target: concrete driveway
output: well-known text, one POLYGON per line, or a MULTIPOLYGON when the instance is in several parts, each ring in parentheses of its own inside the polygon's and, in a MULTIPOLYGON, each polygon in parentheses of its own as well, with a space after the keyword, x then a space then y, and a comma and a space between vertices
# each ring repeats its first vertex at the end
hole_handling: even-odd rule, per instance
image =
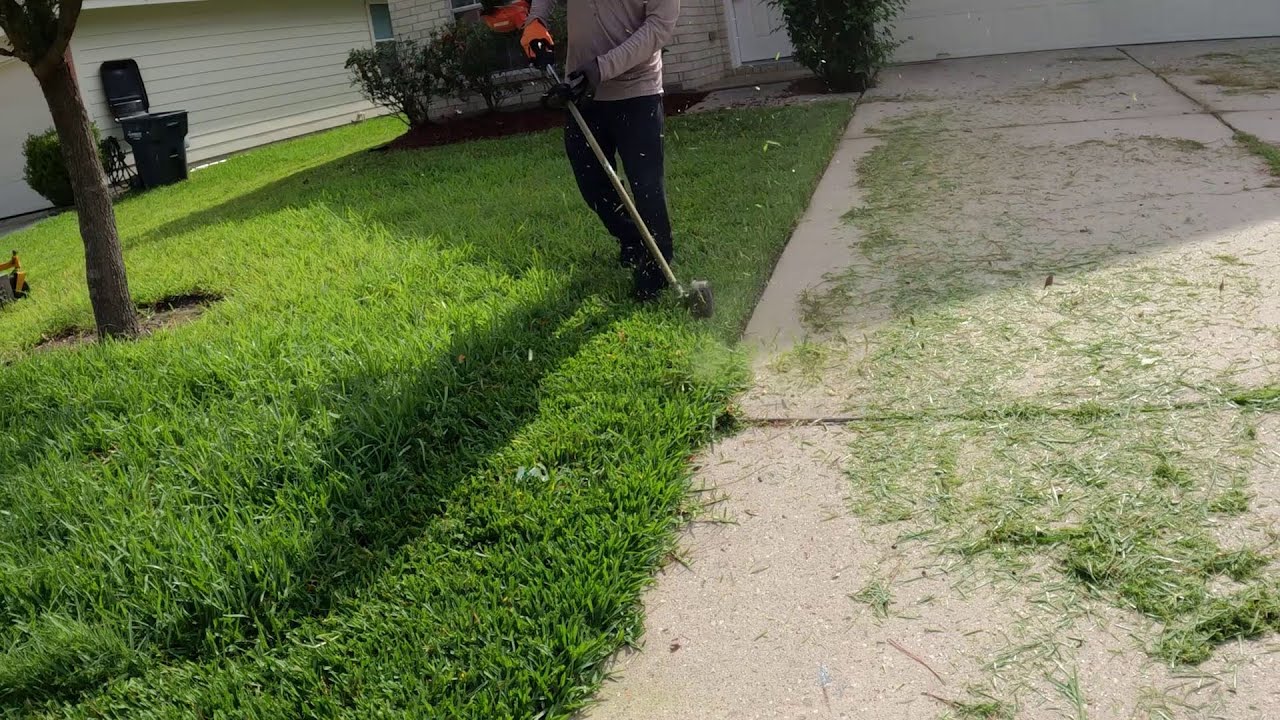
MULTIPOLYGON (((831 378, 840 389, 808 384, 797 388, 769 368, 804 339, 856 338, 909 309, 1045 280, 1051 274, 1069 284, 1072 272, 1114 266, 1134 257, 1193 250, 1248 235, 1264 249, 1279 217, 1276 188, 1280 180, 1236 138, 1240 131, 1280 144, 1280 39, 1143 46, 956 60, 908 66, 886 72, 881 85, 865 96, 808 213, 782 260, 746 334, 760 347, 761 383, 746 401, 751 415, 776 418, 835 416, 866 408, 865 398, 843 386, 849 378, 831 378), (880 241, 893 228, 908 229, 912 238, 880 241)), ((1218 348, 1224 354, 1252 353, 1251 348, 1218 348)))
POLYGON ((894 69, 859 103, 852 123, 747 332, 757 354, 757 382, 741 408, 748 429, 709 451, 695 482, 708 507, 648 597, 645 646, 622 657, 590 718, 1260 718, 1280 708, 1280 597, 1276 545, 1280 515, 1280 182, 1251 136, 1280 143, 1280 41, 1240 41, 1090 50, 937 62, 894 69))

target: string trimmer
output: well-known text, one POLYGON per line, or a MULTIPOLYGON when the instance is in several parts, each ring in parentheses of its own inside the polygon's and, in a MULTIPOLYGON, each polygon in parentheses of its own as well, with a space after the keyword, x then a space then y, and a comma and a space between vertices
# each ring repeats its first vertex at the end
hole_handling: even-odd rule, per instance
MULTIPOLYGON (((687 289, 677 278, 641 216, 632 198, 597 141, 576 104, 571 98, 564 97, 566 106, 605 172, 633 222, 639 230, 645 245, 679 299, 696 318, 711 318, 714 313, 714 299, 710 283, 704 280, 692 280, 687 289)), ((554 67, 554 54, 550 45, 539 39, 530 46, 535 54, 533 64, 542 69, 555 85, 550 93, 557 94, 557 88, 566 87, 554 67)))

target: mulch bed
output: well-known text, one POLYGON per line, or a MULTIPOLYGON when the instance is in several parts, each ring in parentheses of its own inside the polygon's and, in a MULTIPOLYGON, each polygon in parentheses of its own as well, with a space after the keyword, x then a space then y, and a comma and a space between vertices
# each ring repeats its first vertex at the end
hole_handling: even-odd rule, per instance
MULTIPOLYGON (((563 110, 549 110, 539 106, 520 110, 504 111, 457 119, 413 129, 390 143, 375 149, 380 151, 417 149, 458 143, 485 138, 492 138, 531 133, 564 126, 566 114, 563 110)), ((708 93, 669 93, 664 96, 665 111, 668 117, 682 113, 705 98, 708 93)))
MULTIPOLYGON (((151 303, 138 304, 140 326, 144 336, 158 330, 175 327, 198 318, 208 307, 223 299, 219 294, 197 290, 189 293, 167 296, 151 303)), ((66 326, 46 335, 34 346, 36 350, 48 350, 85 345, 97 340, 96 330, 74 326, 66 326)))
POLYGON ((794 81, 788 86, 786 92, 788 96, 817 95, 829 94, 831 91, 825 82, 817 77, 806 77, 794 81))

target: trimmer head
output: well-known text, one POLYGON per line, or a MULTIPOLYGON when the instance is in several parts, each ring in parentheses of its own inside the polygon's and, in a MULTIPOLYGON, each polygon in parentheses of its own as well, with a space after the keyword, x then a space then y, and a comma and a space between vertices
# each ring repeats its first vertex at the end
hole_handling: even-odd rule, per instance
POLYGON ((700 319, 709 319, 713 317, 715 309, 713 292, 708 281, 702 280, 695 280, 690 283, 689 291, 685 298, 686 305, 693 316, 700 319))

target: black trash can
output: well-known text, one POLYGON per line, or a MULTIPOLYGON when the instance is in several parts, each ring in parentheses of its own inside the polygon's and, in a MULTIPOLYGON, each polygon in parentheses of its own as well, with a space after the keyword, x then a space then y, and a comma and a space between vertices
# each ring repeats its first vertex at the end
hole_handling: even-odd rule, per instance
POLYGON ((139 181, 143 189, 147 189, 176 183, 186 179, 188 175, 185 141, 188 130, 187 111, 168 111, 170 112, 145 113, 119 118, 126 140, 132 148, 139 181))

